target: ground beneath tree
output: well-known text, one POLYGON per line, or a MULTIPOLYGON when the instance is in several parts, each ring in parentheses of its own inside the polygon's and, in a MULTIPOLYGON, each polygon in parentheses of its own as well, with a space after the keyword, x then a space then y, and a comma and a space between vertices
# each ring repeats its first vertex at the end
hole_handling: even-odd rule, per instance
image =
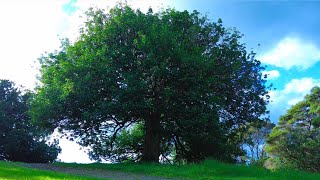
POLYGON ((118 180, 168 180, 170 179, 160 177, 150 176, 137 174, 120 172, 115 171, 111 171, 95 169, 77 168, 67 167, 63 167, 55 166, 51 164, 43 163, 23 163, 22 165, 25 167, 43 170, 47 170, 62 173, 89 177, 102 178, 118 180))

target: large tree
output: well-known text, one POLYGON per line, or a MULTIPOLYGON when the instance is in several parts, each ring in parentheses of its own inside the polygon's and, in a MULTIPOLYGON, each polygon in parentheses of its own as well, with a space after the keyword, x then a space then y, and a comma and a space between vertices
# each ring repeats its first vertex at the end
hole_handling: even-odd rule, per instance
POLYGON ((133 10, 128 6, 119 6, 106 13, 101 10, 89 10, 87 20, 84 27, 80 31, 80 36, 75 43, 63 42, 61 50, 42 56, 40 60, 42 66, 40 79, 43 85, 38 89, 38 94, 33 104, 33 118, 44 126, 52 129, 57 128, 69 130, 77 139, 80 144, 92 147, 91 157, 98 159, 102 157, 110 157, 113 151, 117 137, 125 129, 139 123, 144 125, 144 137, 142 151, 142 160, 149 161, 158 161, 161 150, 168 151, 174 145, 177 156, 188 161, 195 161, 211 156, 222 159, 233 159, 241 153, 240 146, 242 142, 241 134, 249 122, 255 121, 266 113, 267 91, 261 72, 260 62, 254 58, 254 53, 247 53, 244 45, 239 42, 241 36, 237 30, 224 28, 221 21, 212 22, 195 11, 191 13, 185 11, 181 12, 169 9, 159 13, 153 13, 151 9, 145 14, 138 10, 133 10))
POLYGON ((49 144, 45 141, 45 133, 32 124, 30 116, 28 114, 28 101, 31 97, 31 93, 26 93, 22 94, 14 85, 11 81, 5 80, 0 80, 0 149, 0 160, 14 161, 27 162, 50 162, 54 161, 57 157, 60 150, 56 142, 49 144))
POLYGON ((283 166, 285 165, 296 168, 311 171, 315 171, 320 172, 320 102, 320 87, 314 87, 311 91, 311 93, 305 96, 305 98, 289 109, 285 115, 281 116, 278 124, 272 131, 268 139, 267 143, 267 150, 271 157, 279 159, 283 166))

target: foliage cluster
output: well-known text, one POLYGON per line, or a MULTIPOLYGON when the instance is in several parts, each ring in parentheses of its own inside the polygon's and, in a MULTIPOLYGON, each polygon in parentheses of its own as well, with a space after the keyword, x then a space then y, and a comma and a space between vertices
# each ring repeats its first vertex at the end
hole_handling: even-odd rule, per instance
POLYGON ((311 171, 320 172, 320 130, 319 126, 320 114, 320 87, 314 87, 309 94, 305 96, 304 100, 291 107, 285 115, 281 117, 279 123, 272 131, 268 139, 267 149, 272 158, 278 158, 282 165, 292 167, 299 169, 311 171))
POLYGON ((276 124, 269 122, 271 121, 264 121, 260 120, 252 123, 248 126, 247 130, 244 134, 244 138, 243 149, 247 151, 247 156, 245 156, 243 160, 247 163, 249 163, 253 165, 261 166, 262 167, 265 160, 268 156, 266 152, 265 147, 266 141, 271 131, 275 125, 276 124))
POLYGON ((0 80, 0 149, 0 160, 14 161, 29 162, 53 162, 56 158, 60 151, 56 141, 48 145, 45 138, 43 132, 38 130, 38 128, 32 124, 30 116, 28 114, 28 101, 32 96, 32 94, 27 92, 28 93, 23 94, 15 87, 13 83, 7 80, 0 80))

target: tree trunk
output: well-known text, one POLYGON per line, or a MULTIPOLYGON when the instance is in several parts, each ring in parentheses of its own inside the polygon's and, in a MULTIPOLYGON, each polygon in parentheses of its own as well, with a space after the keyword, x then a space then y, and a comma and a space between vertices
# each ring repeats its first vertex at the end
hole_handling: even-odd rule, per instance
POLYGON ((146 132, 145 136, 143 153, 142 157, 142 161, 149 162, 159 162, 160 150, 160 115, 156 113, 151 114, 151 118, 146 120, 145 123, 145 128, 146 132))

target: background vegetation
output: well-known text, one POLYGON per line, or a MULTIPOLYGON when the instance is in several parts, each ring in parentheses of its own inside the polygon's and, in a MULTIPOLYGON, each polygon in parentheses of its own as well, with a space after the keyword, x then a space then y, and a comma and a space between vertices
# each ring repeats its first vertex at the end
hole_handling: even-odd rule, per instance
POLYGON ((29 92, 22 93, 14 86, 13 82, 6 80, 0 80, 0 150, 0 160, 12 161, 29 162, 53 162, 57 157, 60 151, 60 149, 56 141, 50 144, 46 140, 47 135, 44 131, 40 131, 38 127, 37 127, 31 122, 31 118, 28 114, 29 106, 28 101, 32 98, 33 94, 29 92))
POLYGON ((275 168, 278 166, 285 166, 315 172, 320 172, 320 101, 320 87, 314 87, 309 94, 305 96, 304 100, 291 107, 286 114, 281 117, 278 125, 272 131, 268 139, 267 149, 270 156, 271 157, 269 165, 275 168), (277 162, 272 164, 272 162, 277 162))

